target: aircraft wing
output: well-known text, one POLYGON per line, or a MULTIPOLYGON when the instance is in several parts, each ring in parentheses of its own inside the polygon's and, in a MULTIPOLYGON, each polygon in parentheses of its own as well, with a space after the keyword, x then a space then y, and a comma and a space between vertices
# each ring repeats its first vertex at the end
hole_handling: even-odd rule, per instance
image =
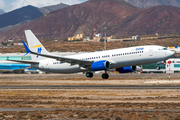
POLYGON ((94 62, 92 61, 90 61, 77 59, 65 57, 56 55, 42 54, 37 53, 35 52, 31 52, 31 54, 33 54, 45 57, 55 59, 59 61, 70 63, 74 64, 85 65, 90 65, 94 62))
POLYGON ((65 62, 73 64, 86 65, 84 66, 88 65, 90 65, 94 62, 92 61, 90 61, 77 59, 66 57, 56 55, 48 54, 44 54, 33 52, 28 48, 24 41, 22 41, 27 53, 26 54, 26 55, 30 53, 33 54, 45 57, 55 59, 59 61, 65 62))
POLYGON ((31 61, 19 60, 6 60, 9 61, 18 62, 28 64, 39 64, 39 62, 31 61))

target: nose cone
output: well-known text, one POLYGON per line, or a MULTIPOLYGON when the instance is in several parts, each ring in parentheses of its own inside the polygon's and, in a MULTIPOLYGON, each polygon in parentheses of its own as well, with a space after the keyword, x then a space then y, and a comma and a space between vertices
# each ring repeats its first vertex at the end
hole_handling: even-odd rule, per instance
POLYGON ((169 50, 168 49, 167 54, 168 58, 172 57, 173 55, 174 57, 174 52, 173 52, 169 50))

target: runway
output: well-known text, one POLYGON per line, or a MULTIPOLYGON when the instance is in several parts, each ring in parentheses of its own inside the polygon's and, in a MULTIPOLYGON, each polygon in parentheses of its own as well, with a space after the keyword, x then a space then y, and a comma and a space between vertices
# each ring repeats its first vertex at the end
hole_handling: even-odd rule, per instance
POLYGON ((104 111, 108 110, 110 111, 114 110, 119 111, 125 111, 123 110, 130 111, 146 111, 153 112, 157 111, 161 112, 163 111, 170 112, 174 111, 172 112, 180 112, 180 110, 176 110, 164 109, 101 109, 85 108, 0 108, 0 112, 10 112, 17 111, 15 112, 24 111, 47 111, 62 110, 71 110, 75 111, 79 110, 86 111, 100 111, 98 110, 104 111))
POLYGON ((1 84, 0 89, 180 89, 180 85, 174 86, 166 86, 168 85, 162 86, 163 85, 159 86, 161 85, 157 86, 151 86, 153 85, 149 86, 131 85, 123 85, 111 86, 113 85, 109 86, 105 86, 101 85, 103 86, 95 85, 86 85, 82 86, 84 85, 78 86, 64 85, 60 86, 62 85, 46 85, 42 86, 38 85, 2 85, 1 84))

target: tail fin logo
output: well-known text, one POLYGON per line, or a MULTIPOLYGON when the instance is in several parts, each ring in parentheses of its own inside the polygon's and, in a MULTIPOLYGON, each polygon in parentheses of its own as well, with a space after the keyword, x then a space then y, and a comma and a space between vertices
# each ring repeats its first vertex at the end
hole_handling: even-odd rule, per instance
MULTIPOLYGON (((38 54, 41 54, 42 50, 41 45, 37 45, 30 48, 38 48, 37 51, 38 54)), ((38 55, 35 57, 38 58, 40 56, 38 55)))
POLYGON ((42 45, 38 45, 31 47, 32 48, 42 47, 40 46, 42 45))
MULTIPOLYGON (((42 50, 42 48, 40 46, 37 51, 38 54, 41 54, 42 50)), ((35 57, 38 58, 40 56, 38 55, 35 57)))

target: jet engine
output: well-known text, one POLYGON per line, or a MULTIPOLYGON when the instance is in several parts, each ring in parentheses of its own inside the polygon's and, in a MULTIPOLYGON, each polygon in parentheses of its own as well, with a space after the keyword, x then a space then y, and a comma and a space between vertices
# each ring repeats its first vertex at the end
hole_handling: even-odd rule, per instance
POLYGON ((110 62, 105 60, 101 60, 103 61, 99 61, 92 63, 91 67, 92 71, 96 71, 107 70, 110 68, 110 62))
POLYGON ((127 73, 136 71, 137 67, 136 69, 136 66, 126 66, 128 67, 117 68, 116 71, 118 71, 120 73, 127 73))

